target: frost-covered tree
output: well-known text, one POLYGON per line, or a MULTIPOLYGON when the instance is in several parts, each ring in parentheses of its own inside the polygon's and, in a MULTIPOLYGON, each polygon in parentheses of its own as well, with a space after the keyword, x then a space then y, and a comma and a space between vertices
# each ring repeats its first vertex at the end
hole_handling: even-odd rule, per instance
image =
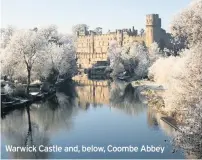
POLYGON ((162 85, 167 86, 168 82, 169 79, 171 75, 177 68, 177 64, 179 64, 180 57, 177 57, 171 56, 169 57, 161 57, 157 60, 156 61, 149 69, 149 78, 153 80, 159 84, 164 84, 162 85))
POLYGON ((124 72, 124 67, 122 63, 121 54, 121 49, 116 41, 111 41, 110 44, 108 51, 108 56, 110 63, 110 67, 113 69, 112 76, 116 76, 120 73, 124 72))
POLYGON ((190 105, 190 109, 188 112, 188 118, 186 115, 186 119, 184 121, 186 125, 180 128, 182 132, 177 132, 175 135, 173 142, 176 147, 179 148, 183 149, 185 154, 189 157, 191 157, 195 159, 201 159, 202 157, 202 101, 197 104, 196 104, 191 107, 190 105))
POLYGON ((45 38, 48 42, 57 42, 58 38, 58 33, 57 26, 53 25, 51 25, 47 27, 40 28, 37 30, 38 34, 39 34, 45 38))
POLYGON ((193 154, 197 156, 194 158, 202 158, 202 113, 202 104, 201 106, 202 98, 202 43, 202 0, 193 0, 190 5, 179 14, 176 17, 172 25, 172 32, 174 36, 175 47, 178 47, 177 50, 181 50, 178 57, 171 56, 166 58, 161 58, 156 61, 149 70, 150 74, 153 75, 154 80, 159 83, 166 85, 167 89, 163 95, 165 106, 164 111, 175 117, 178 121, 182 121, 184 125, 180 127, 181 132, 178 132, 174 139, 174 144, 178 147, 183 148, 185 152, 189 156, 193 154), (182 50, 184 44, 186 49, 182 50))
POLYGON ((53 75, 57 77, 57 75, 65 75, 70 78, 75 74, 77 69, 75 53, 75 49, 72 36, 58 33, 56 26, 50 26, 45 28, 38 28, 34 30, 17 30, 10 40, 8 44, 5 48, 1 48, 1 70, 2 74, 9 75, 13 79, 17 79, 21 81, 22 79, 26 78, 28 87, 27 88, 27 93, 29 86, 30 82, 41 78, 45 79, 49 77, 54 70, 57 73, 53 75))
POLYGON ((202 65, 201 67, 202 61, 202 44, 197 45, 193 46, 189 49, 184 50, 181 54, 177 57, 172 56, 167 58, 161 58, 154 63, 154 64, 150 69, 150 74, 154 74, 154 80, 159 83, 161 83, 167 86, 167 89, 164 94, 163 99, 164 97, 165 106, 166 107, 162 109, 165 111, 176 117, 178 120, 183 121, 184 125, 180 128, 183 132, 178 133, 174 139, 175 145, 182 148, 187 152, 196 152, 201 159, 201 150, 202 124, 202 114, 201 116, 202 110, 201 106, 202 96, 202 65))
POLYGON ((185 50, 182 54, 182 58, 180 58, 175 66, 173 71, 168 82, 168 85, 169 89, 166 93, 165 103, 169 106, 176 106, 177 109, 185 109, 190 106, 198 104, 201 100, 202 90, 202 65, 201 67, 202 61, 202 54, 201 49, 202 49, 201 45, 197 45, 197 46, 190 48, 192 49, 185 50))
POLYGON ((142 28, 140 31, 140 36, 143 36, 145 32, 144 28, 143 30, 142 28))
POLYGON ((44 56, 47 60, 47 61, 45 65, 45 69, 47 70, 43 70, 46 77, 47 75, 48 77, 48 73, 53 69, 57 70, 57 71, 59 75, 63 75, 67 74, 70 78, 71 77, 75 74, 76 68, 76 61, 74 49, 66 45, 60 46, 53 44, 48 44, 45 49, 46 54, 45 52, 44 56))
POLYGON ((3 49, 0 54, 1 64, 1 74, 4 75, 8 76, 10 80, 17 79, 21 79, 21 80, 25 79, 26 75, 27 75, 25 67, 21 65, 18 64, 20 63, 18 59, 19 58, 17 58, 11 54, 13 53, 8 50, 10 49, 3 49))
POLYGON ((129 54, 132 59, 135 66, 134 68, 134 72, 135 76, 139 79, 140 78, 145 78, 147 76, 149 64, 149 58, 147 49, 141 44, 137 43, 135 43, 131 48, 129 54))
POLYGON ((172 33, 175 38, 176 39, 182 43, 180 45, 184 44, 189 47, 190 47, 195 44, 202 41, 202 0, 192 0, 188 7, 181 11, 174 19, 171 25, 171 31, 172 33))
MULTIPOLYGON (((35 32, 33 31, 29 31, 25 30, 27 31, 19 31, 14 34, 11 39, 9 44, 6 49, 7 52, 10 52, 10 57, 7 57, 15 61, 16 68, 21 67, 25 69, 26 69, 27 75, 27 93, 29 93, 29 87, 31 80, 31 76, 33 67, 37 61, 37 58, 40 58, 41 50, 43 49, 44 45, 44 38, 35 32)), ((16 72, 20 72, 22 70, 17 71, 17 70, 14 71, 16 72)))
POLYGON ((144 78, 147 76, 148 71, 148 67, 152 64, 161 56, 160 51, 160 50, 157 43, 152 44, 151 46, 152 47, 148 49, 143 45, 139 43, 135 43, 127 45, 128 46, 119 47, 117 42, 115 40, 110 46, 108 52, 109 52, 110 66, 113 70, 114 75, 118 75, 120 73, 124 72, 124 71, 128 73, 131 77, 135 77, 135 79, 139 79, 144 78))
POLYGON ((148 57, 149 55, 150 65, 151 65, 158 59, 163 56, 164 56, 164 52, 161 52, 159 47, 158 43, 154 42, 155 43, 152 43, 148 49, 148 57))
POLYGON ((57 37, 58 41, 57 42, 58 45, 64 45, 62 44, 70 45, 74 45, 74 38, 73 40, 74 37, 72 35, 64 34, 59 33, 57 37))
POLYGON ((102 28, 100 27, 96 27, 94 31, 95 31, 95 33, 99 35, 102 34, 102 28))
POLYGON ((50 26, 50 27, 41 29, 39 30, 39 34, 40 34, 45 38, 47 43, 44 49, 42 56, 40 60, 42 65, 40 65, 36 68, 38 75, 40 75, 46 79, 47 78, 52 74, 54 75, 52 75, 54 79, 58 76, 65 75, 69 77, 70 78, 74 75, 75 75, 77 69, 75 53, 75 49, 73 40, 73 36, 64 34, 58 33, 57 28, 53 26, 50 26), (46 63, 43 63, 45 59, 46 63))
POLYGON ((11 26, 6 27, 8 28, 2 28, 0 29, 1 39, 1 45, 0 43, 1 47, 0 45, 1 48, 5 48, 9 42, 15 31, 16 30, 15 27, 11 26))
POLYGON ((82 31, 86 28, 87 31, 89 27, 87 26, 89 25, 83 24, 76 24, 78 25, 74 25, 72 28, 73 35, 76 35, 78 31, 82 31))

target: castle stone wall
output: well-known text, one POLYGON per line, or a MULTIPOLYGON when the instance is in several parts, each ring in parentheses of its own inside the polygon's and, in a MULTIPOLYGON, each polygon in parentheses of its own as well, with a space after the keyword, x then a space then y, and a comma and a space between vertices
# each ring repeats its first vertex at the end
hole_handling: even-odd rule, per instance
POLYGON ((144 44, 148 47, 154 42, 156 42, 162 45, 168 45, 169 42, 167 33, 161 27, 161 19, 160 19, 158 14, 151 14, 146 16, 146 24, 145 33, 142 35, 138 35, 137 30, 135 30, 133 26, 131 31, 131 29, 121 29, 123 30, 118 29, 114 32, 110 32, 106 34, 96 35, 94 31, 78 33, 76 48, 77 46, 77 56, 78 60, 79 68, 88 68, 98 61, 106 61, 107 59, 107 52, 111 41, 116 40, 120 46, 128 45, 129 44, 134 42, 138 42, 144 44))

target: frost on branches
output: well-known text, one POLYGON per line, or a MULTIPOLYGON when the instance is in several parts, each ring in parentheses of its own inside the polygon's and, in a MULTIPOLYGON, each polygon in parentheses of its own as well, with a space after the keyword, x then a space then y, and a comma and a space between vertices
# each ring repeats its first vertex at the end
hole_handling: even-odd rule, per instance
POLYGON ((191 158, 202 158, 202 91, 202 43, 202 0, 193 0, 190 5, 179 14, 176 17, 172 25, 172 32, 176 41, 178 40, 178 45, 184 45, 186 49, 182 50, 177 57, 172 56, 165 58, 161 58, 156 61, 149 70, 149 75, 153 77, 154 81, 162 84, 167 87, 163 97, 165 104, 165 108, 163 108, 165 111, 184 123, 184 125, 180 128, 182 132, 177 133, 174 139, 174 143, 176 146, 184 149, 186 155, 191 158))
POLYGON ((14 63, 13 67, 17 66, 16 67, 14 70, 14 72, 19 72, 19 70, 15 70, 20 67, 25 68, 22 70, 26 70, 27 74, 27 94, 29 91, 29 85, 31 81, 31 73, 34 65, 38 57, 39 59, 40 55, 40 52, 42 49, 44 45, 44 41, 43 37, 38 35, 36 32, 30 31, 18 31, 20 32, 16 32, 11 39, 6 49, 6 52, 9 52, 11 57, 7 57, 16 62, 14 63))
POLYGON ((164 111, 174 116, 180 121, 186 124, 181 129, 184 133, 178 133, 174 139, 175 146, 185 149, 188 154, 194 154, 190 152, 194 152, 198 159, 202 157, 201 145, 202 133, 202 105, 201 107, 202 98, 202 45, 198 44, 193 46, 189 49, 184 50, 179 57, 173 57, 173 56, 166 58, 161 58, 157 60, 154 64, 149 70, 150 74, 153 74, 155 81, 162 84, 166 85, 167 89, 164 94, 163 99, 164 97, 165 106, 164 111))
POLYGON ((1 48, 5 48, 9 42, 15 31, 15 28, 13 26, 9 26, 6 28, 1 28, 0 31, 1 36, 1 40, 0 44, 1 48))
POLYGON ((112 41, 110 44, 109 50, 108 51, 108 55, 110 63, 110 68, 113 69, 112 76, 116 76, 121 73, 125 71, 124 68, 123 63, 122 65, 121 52, 121 48, 119 47, 117 42, 116 41, 112 41))
POLYGON ((33 30, 17 30, 12 34, 5 34, 5 39, 9 38, 1 48, 1 69, 2 75, 6 75, 10 76, 12 80, 19 79, 17 80, 27 79, 28 86, 32 81, 43 78, 47 78, 51 74, 52 70, 56 70, 58 75, 64 76, 70 78, 76 73, 77 68, 76 61, 75 50, 73 42, 72 37, 67 35, 59 34, 55 26, 51 26, 49 27, 40 29, 36 28, 33 30))
POLYGON ((188 47, 190 47, 195 44, 202 41, 202 0, 192 0, 192 1, 189 6, 180 12, 174 19, 171 25, 171 32, 175 38, 175 40, 178 40, 179 44, 182 45, 184 44, 185 45, 188 47))
POLYGON ((139 79, 144 78, 147 76, 148 72, 148 67, 150 66, 162 55, 159 48, 157 43, 153 43, 149 49, 146 48, 146 47, 139 43, 134 43, 127 46, 121 47, 120 47, 116 41, 112 41, 109 48, 108 52, 108 56, 110 61, 110 66, 113 70, 112 75, 114 77, 118 76, 121 73, 125 72, 129 75, 135 79, 139 79))
POLYGON ((194 159, 201 159, 202 157, 202 101, 198 103, 198 104, 190 106, 188 116, 185 121, 186 126, 180 128, 182 132, 176 133, 175 138, 174 136, 173 142, 176 148, 182 148, 184 151, 187 157, 194 159))

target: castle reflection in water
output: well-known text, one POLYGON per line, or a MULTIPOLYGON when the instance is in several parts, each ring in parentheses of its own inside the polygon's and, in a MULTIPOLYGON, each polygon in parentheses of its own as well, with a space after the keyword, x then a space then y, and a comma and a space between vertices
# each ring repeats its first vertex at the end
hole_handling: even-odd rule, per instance
MULTIPOLYGON (((170 136, 174 133, 173 129, 160 120, 161 115, 153 112, 152 110, 148 109, 146 105, 141 103, 138 99, 138 97, 134 87, 130 84, 126 83, 111 82, 107 80, 105 81, 96 81, 90 80, 84 76, 74 77, 74 82, 68 83, 63 84, 58 90, 56 97, 57 100, 49 100, 43 103, 33 104, 25 109, 19 110, 14 111, 8 114, 2 119, 1 128, 1 137, 2 143, 1 149, 5 145, 24 146, 29 145, 33 145, 38 146, 42 144, 48 146, 54 143, 53 136, 60 132, 69 133, 74 127, 74 119, 80 111, 85 112, 88 108, 101 107, 110 107, 112 111, 119 111, 124 112, 130 115, 135 116, 142 112, 147 112, 147 119, 148 127, 156 129, 162 128, 164 132, 170 136)), ((26 159, 35 158, 53 158, 50 153, 42 152, 30 153, 18 152, 6 153, 5 150, 1 152, 3 158, 28 158, 26 159)))

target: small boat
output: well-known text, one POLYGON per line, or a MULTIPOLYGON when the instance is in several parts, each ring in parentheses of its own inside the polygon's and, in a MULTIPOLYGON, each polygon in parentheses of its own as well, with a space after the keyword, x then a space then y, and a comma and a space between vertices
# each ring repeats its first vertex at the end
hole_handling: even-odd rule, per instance
POLYGON ((26 99, 19 98, 15 98, 7 96, 3 99, 2 98, 2 103, 1 101, 2 106, 1 107, 3 110, 8 109, 15 109, 19 107, 22 107, 30 103, 30 100, 26 99))
POLYGON ((92 67, 84 70, 84 73, 86 73, 89 75, 87 76, 92 75, 106 75, 106 70, 109 65, 107 61, 97 61, 97 63, 93 64, 92 67))
POLYGON ((88 69, 88 75, 105 75, 105 71, 107 67, 105 66, 98 66, 100 67, 95 67, 88 69))
POLYGON ((122 73, 121 73, 116 77, 120 80, 126 80, 126 81, 130 79, 132 77, 125 72, 122 73))
POLYGON ((59 80, 58 78, 55 84, 55 85, 59 85, 65 81, 65 79, 61 78, 59 78, 59 80))
POLYGON ((29 93, 31 98, 32 98, 33 101, 39 101, 43 99, 45 98, 43 97, 45 97, 43 93, 39 92, 31 92, 29 93))
POLYGON ((44 98, 49 98, 50 96, 55 95, 56 91, 56 89, 50 85, 47 85, 49 86, 38 88, 34 88, 34 87, 30 89, 30 93, 29 93, 31 98, 32 98, 33 101, 40 101, 46 99, 44 98))

